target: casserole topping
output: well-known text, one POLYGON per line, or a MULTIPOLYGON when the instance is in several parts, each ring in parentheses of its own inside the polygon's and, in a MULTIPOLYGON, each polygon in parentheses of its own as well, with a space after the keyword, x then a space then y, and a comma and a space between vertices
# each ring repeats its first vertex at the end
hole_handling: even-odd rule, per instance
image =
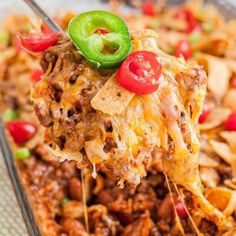
POLYGON ((131 42, 129 32, 127 27, 125 23, 117 16, 111 13, 103 11, 90 11, 79 15, 72 19, 69 25, 68 30, 70 36, 73 42, 80 51, 85 58, 94 66, 98 68, 115 68, 119 66, 123 60, 127 57, 131 50, 131 42))
POLYGON ((123 87, 131 92, 137 94, 142 95, 154 92, 158 88, 159 84, 159 79, 161 72, 162 67, 160 63, 159 63, 157 59, 157 55, 151 52, 145 51, 139 51, 131 54, 123 63, 119 69, 117 73, 117 82, 123 87))
POLYGON ((19 32, 17 36, 21 46, 31 52, 35 52, 35 53, 44 51, 51 46, 55 45, 56 42, 58 38, 58 33, 53 33, 31 33, 26 37, 22 36, 19 32))

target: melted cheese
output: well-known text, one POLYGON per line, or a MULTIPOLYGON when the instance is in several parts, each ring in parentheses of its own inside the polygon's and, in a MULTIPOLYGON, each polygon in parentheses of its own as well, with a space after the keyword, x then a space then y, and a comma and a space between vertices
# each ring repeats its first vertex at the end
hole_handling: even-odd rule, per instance
MULTIPOLYGON (((197 123, 202 107, 204 97, 206 90, 206 82, 205 75, 196 63, 188 64, 182 59, 176 59, 165 54, 157 47, 155 35, 152 31, 143 31, 133 34, 134 50, 145 50, 153 52, 157 54, 157 58, 163 67, 158 90, 151 94, 144 96, 137 96, 120 87, 115 80, 115 74, 105 82, 100 79, 97 72, 88 66, 84 73, 79 78, 76 83, 79 88, 77 93, 89 83, 96 88, 95 92, 90 104, 93 108, 97 110, 96 114, 91 115, 75 126, 64 132, 68 132, 68 137, 72 133, 76 135, 80 134, 81 130, 85 127, 83 135, 91 129, 97 136, 81 144, 85 149, 87 157, 93 165, 101 162, 105 165, 112 167, 112 174, 120 179, 118 183, 123 188, 125 180, 135 185, 139 184, 142 177, 146 176, 146 162, 151 162, 153 150, 157 147, 163 149, 165 154, 162 158, 162 162, 164 171, 172 181, 183 186, 195 195, 206 217, 214 221, 218 226, 225 225, 226 218, 223 214, 210 205, 201 193, 201 184, 198 171, 198 161, 199 141, 197 123), (104 150, 106 132, 104 130, 104 122, 108 119, 112 125, 112 138, 118 147, 106 152, 104 150), (183 117, 184 124, 180 122, 183 117), (96 129, 96 128, 100 128, 98 133, 96 129), (201 80, 199 84, 195 82, 201 80), (181 125, 185 126, 183 129, 181 125)), ((52 129, 54 134, 59 136, 61 131, 60 115, 59 110, 62 106, 69 109, 73 104, 76 94, 76 89, 72 86, 68 86, 64 95, 60 103, 49 104, 53 107, 55 121, 52 129)), ((73 151, 77 144, 72 134, 72 139, 68 141, 65 145, 70 142, 74 145, 69 146, 70 150, 63 150, 62 154, 70 151, 73 155, 77 154, 73 151)), ((33 95, 37 103, 37 93, 33 95)), ((39 92, 38 99, 43 100, 39 92)), ((61 76, 57 76, 56 79, 61 79, 61 76)), ((45 94, 45 87, 43 91, 45 94)))

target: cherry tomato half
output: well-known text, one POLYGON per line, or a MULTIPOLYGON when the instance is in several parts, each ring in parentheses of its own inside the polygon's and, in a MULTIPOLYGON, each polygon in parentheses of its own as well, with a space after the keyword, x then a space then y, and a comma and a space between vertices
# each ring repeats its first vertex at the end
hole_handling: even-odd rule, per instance
POLYGON ((191 10, 188 9, 183 7, 184 8, 179 8, 176 13, 175 16, 175 18, 186 21, 187 25, 185 31, 187 33, 189 33, 195 31, 200 31, 201 29, 200 25, 199 24, 191 11, 191 10))
POLYGON ((177 43, 175 51, 175 56, 179 57, 180 56, 182 55, 185 59, 185 60, 189 60, 187 59, 191 58, 192 52, 191 46, 189 42, 186 40, 181 40, 177 43))
POLYGON ((37 130, 36 126, 31 123, 27 121, 21 120, 14 120, 7 122, 7 128, 9 131, 14 140, 17 144, 23 144, 25 143, 34 136, 37 130))
POLYGON ((234 113, 231 113, 225 122, 224 127, 225 125, 225 130, 230 131, 236 131, 236 112, 232 112, 234 113))
POLYGON ((145 15, 152 16, 156 16, 157 14, 156 8, 155 7, 155 3, 154 5, 153 0, 145 0, 142 6, 141 7, 142 13, 145 15))
POLYGON ((162 69, 162 65, 157 61, 157 55, 151 52, 145 51, 138 51, 129 55, 125 61, 122 64, 117 73, 117 80, 120 85, 126 89, 130 91, 139 95, 149 94, 157 90, 159 85, 159 78, 161 74, 162 69))
POLYGON ((17 37, 22 47, 32 52, 42 52, 44 51, 51 46, 52 46, 57 42, 58 36, 59 35, 56 31, 55 33, 48 34, 50 33, 45 34, 41 33, 31 33, 26 37, 22 36, 19 32, 17 35, 17 37))
POLYGON ((31 76, 31 80, 34 82, 36 82, 40 81, 42 74, 43 76, 43 71, 39 69, 38 69, 34 71, 31 76))
POLYGON ((176 211, 178 215, 181 219, 185 219, 189 216, 188 215, 184 206, 184 204, 178 197, 174 202, 174 204, 176 211))
POLYGON ((207 117, 209 114, 211 110, 209 105, 206 103, 205 103, 203 107, 203 109, 202 113, 199 118, 199 123, 204 123, 204 122, 207 118, 207 117))

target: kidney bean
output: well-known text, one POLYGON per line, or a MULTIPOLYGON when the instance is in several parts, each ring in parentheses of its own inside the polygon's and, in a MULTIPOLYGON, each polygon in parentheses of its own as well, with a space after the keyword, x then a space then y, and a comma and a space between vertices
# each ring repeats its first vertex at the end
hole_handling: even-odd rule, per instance
POLYGON ((158 217, 162 219, 170 219, 172 215, 173 209, 173 204, 172 204, 170 195, 166 197, 162 202, 157 212, 158 217))
POLYGON ((61 223, 63 230, 64 231, 70 236, 82 236, 85 231, 83 225, 77 220, 69 218, 65 218, 67 219, 64 219, 61 223))
POLYGON ((81 200, 82 194, 81 182, 80 181, 78 178, 75 177, 73 178, 69 181, 69 189, 70 197, 75 200, 79 200, 77 201, 81 200))

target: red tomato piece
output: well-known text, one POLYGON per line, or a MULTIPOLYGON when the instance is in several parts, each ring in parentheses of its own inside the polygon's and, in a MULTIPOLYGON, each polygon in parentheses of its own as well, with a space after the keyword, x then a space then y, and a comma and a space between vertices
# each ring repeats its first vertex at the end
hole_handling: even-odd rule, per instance
POLYGON ((174 206, 178 215, 181 219, 185 219, 189 216, 188 215, 184 206, 184 204, 181 199, 177 198, 174 202, 174 206))
POLYGON ((153 92, 157 90, 159 86, 159 78, 161 74, 162 69, 162 65, 157 61, 157 55, 151 52, 143 51, 138 51, 129 55, 125 61, 122 64, 117 73, 117 80, 120 85, 131 92, 141 95, 148 94, 153 92))
POLYGON ((152 16, 156 16, 157 14, 156 8, 155 7, 155 3, 154 5, 153 0, 145 0, 141 8, 143 14, 145 15, 152 16))
POLYGON ((225 125, 225 130, 230 131, 236 131, 236 112, 232 112, 234 113, 231 113, 225 122, 224 127, 225 125))
POLYGON ((31 80, 34 82, 36 82, 40 81, 42 74, 43 76, 43 71, 39 69, 38 69, 34 71, 31 76, 31 80))
POLYGON ((53 46, 57 41, 59 35, 56 31, 55 33, 48 34, 38 33, 31 33, 26 37, 22 36, 19 32, 17 35, 17 37, 22 47, 32 52, 42 52, 44 51, 51 46, 53 46))
POLYGON ((99 30, 98 28, 96 32, 99 34, 100 34, 104 35, 109 33, 109 31, 105 28, 99 28, 99 30))
POLYGON ((232 78, 231 82, 231 86, 234 88, 236 88, 236 76, 232 78))
POLYGON ((17 144, 23 144, 25 143, 34 136, 37 130, 36 126, 33 124, 27 121, 21 120, 12 120, 14 121, 9 121, 7 124, 7 128, 9 131, 14 140, 17 144))
POLYGON ((54 33, 46 24, 42 24, 41 26, 41 30, 43 34, 53 34, 54 33))
POLYGON ((185 8, 179 8, 175 13, 174 17, 177 19, 182 20, 186 20, 187 18, 187 14, 188 10, 185 8))
POLYGON ((175 18, 186 21, 187 23, 187 25, 185 31, 186 33, 190 33, 194 31, 200 31, 201 29, 200 25, 199 24, 193 14, 189 9, 182 7, 184 8, 179 8, 175 15, 175 18))
POLYGON ((199 118, 199 123, 204 123, 204 122, 209 114, 211 110, 209 105, 206 103, 205 103, 203 107, 203 109, 202 113, 199 118))
POLYGON ((175 56, 179 57, 180 56, 182 55, 185 59, 185 60, 189 60, 187 59, 191 58, 192 52, 191 46, 189 42, 186 40, 180 40, 176 46, 175 52, 175 56))
POLYGON ((185 30, 186 33, 196 32, 200 32, 201 31, 201 27, 199 23, 194 19, 196 18, 190 18, 190 21, 189 19, 188 24, 185 30))

